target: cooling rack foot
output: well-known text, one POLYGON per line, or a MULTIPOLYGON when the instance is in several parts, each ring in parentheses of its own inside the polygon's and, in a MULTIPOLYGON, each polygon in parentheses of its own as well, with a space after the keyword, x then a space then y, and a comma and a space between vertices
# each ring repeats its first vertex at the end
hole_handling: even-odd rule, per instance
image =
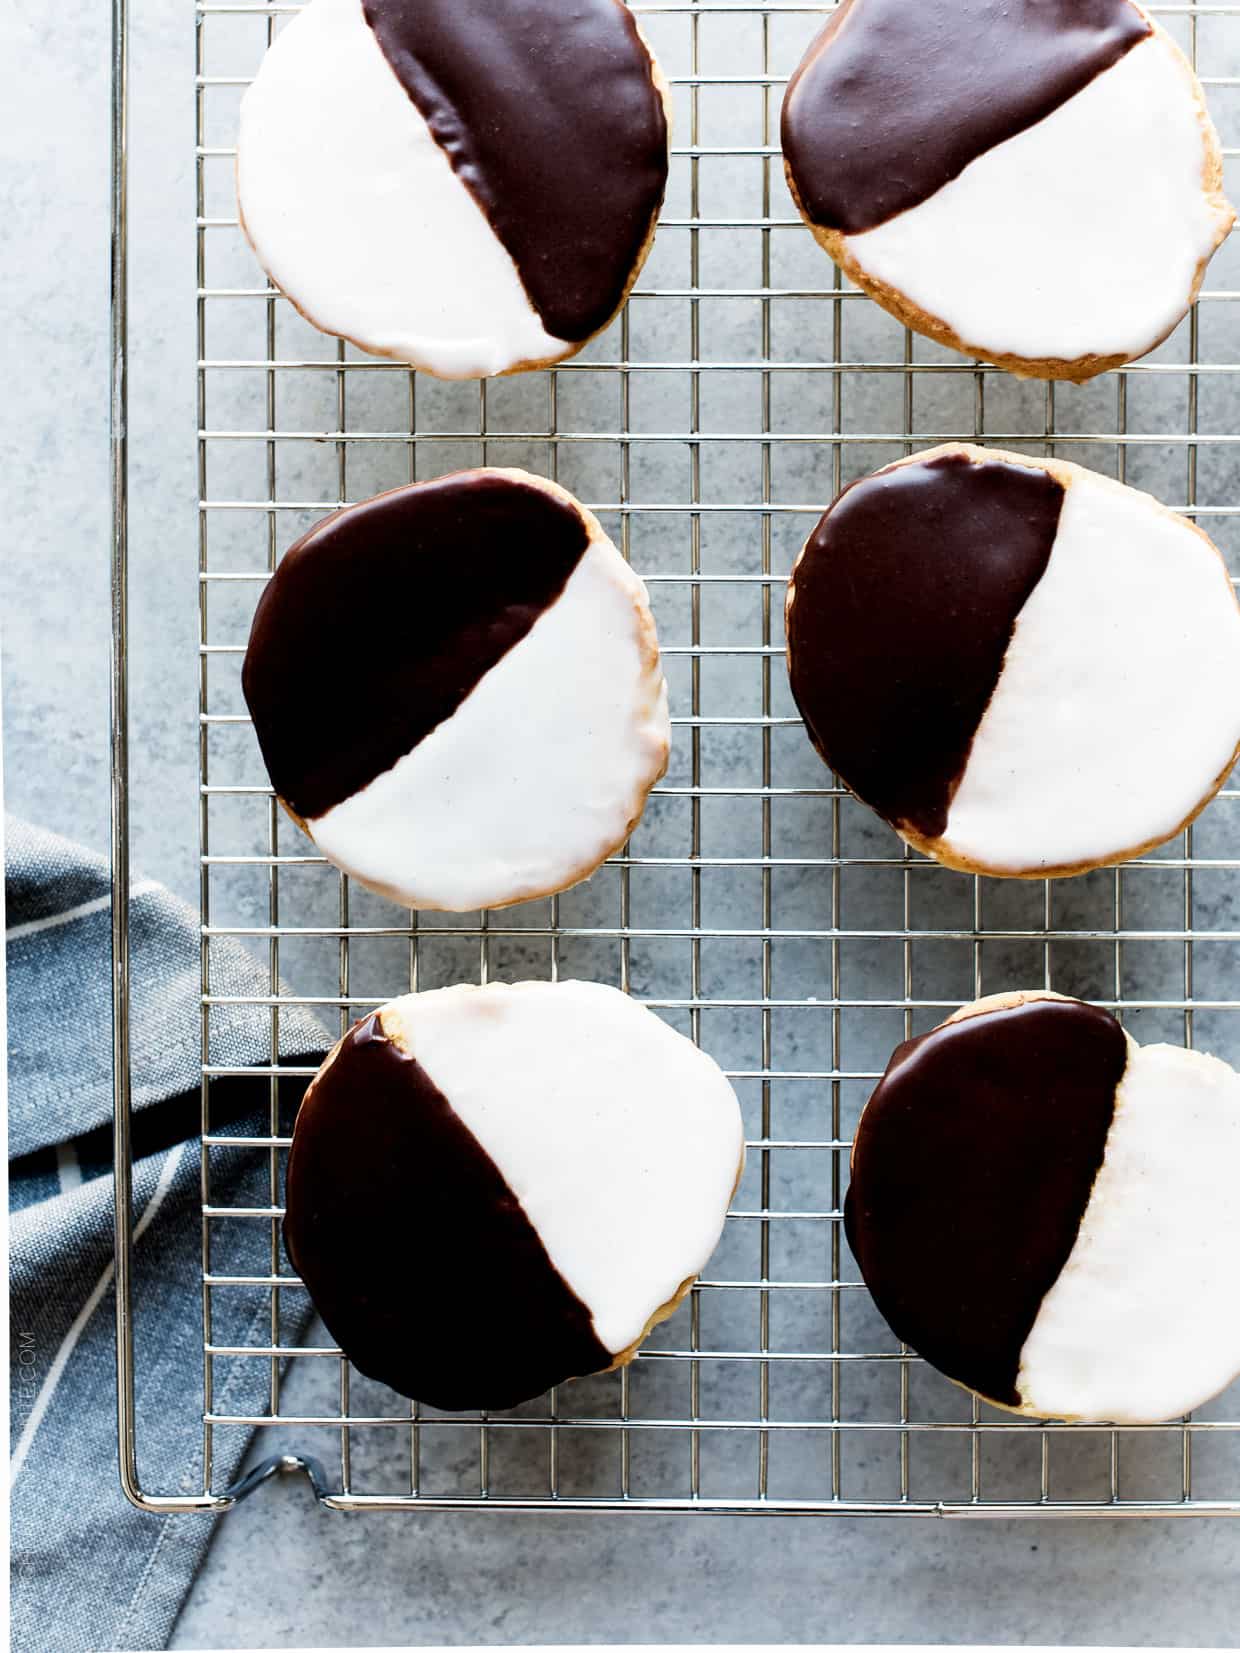
POLYGON ((327 1479, 322 1465, 315 1457, 281 1453, 263 1460, 227 1489, 224 1495, 235 1505, 247 1498, 273 1476, 302 1473, 307 1477, 317 1499, 321 1502, 328 1496, 327 1479))

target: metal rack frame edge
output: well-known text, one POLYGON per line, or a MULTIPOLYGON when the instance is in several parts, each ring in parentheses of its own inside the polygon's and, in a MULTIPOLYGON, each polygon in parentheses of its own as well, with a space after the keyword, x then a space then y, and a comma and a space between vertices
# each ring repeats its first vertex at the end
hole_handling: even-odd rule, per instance
POLYGON ((334 1510, 483 1510, 545 1514, 596 1513, 897 1516, 960 1519, 1058 1519, 1240 1516, 1240 1503, 1225 1500, 1084 1502, 1070 1506, 992 1501, 876 1502, 750 1498, 652 1498, 648 1499, 496 1497, 481 1499, 331 1494, 322 1464, 310 1455, 277 1454, 266 1457, 219 1494, 169 1495, 144 1490, 138 1474, 132 1281, 133 1244, 130 1071, 128 891, 129 887, 128 640, 128 434, 127 425, 129 0, 111 0, 110 278, 111 286, 110 420, 111 511, 110 808, 114 1111, 113 1115, 115 1304, 118 1464, 121 1489, 132 1505, 149 1514, 225 1513, 277 1475, 304 1474, 320 1506, 334 1510))

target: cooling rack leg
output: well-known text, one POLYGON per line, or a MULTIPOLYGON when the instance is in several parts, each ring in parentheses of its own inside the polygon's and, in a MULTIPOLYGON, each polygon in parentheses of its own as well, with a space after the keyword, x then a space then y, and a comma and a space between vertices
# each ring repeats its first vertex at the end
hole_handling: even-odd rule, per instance
POLYGON ((119 1470, 123 1489, 132 1502, 142 1502, 136 1468, 131 1270, 132 1234, 131 1198, 128 985, 129 943, 128 935, 127 558, 127 409, 126 348, 127 305, 126 232, 128 70, 128 0, 112 0, 111 169, 111 371, 110 430, 112 511, 111 632, 110 682, 112 981, 115 1274, 119 1470))
POLYGON ((205 1491, 200 1497, 149 1495, 141 1486, 137 1466, 132 1299, 132 1256, 133 1248, 129 992, 129 808, 127 632, 128 563, 127 514, 127 319, 128 311, 127 234, 129 39, 128 0, 113 0, 111 44, 111 306, 110 443, 112 522, 110 700, 111 794, 110 800, 115 1301, 118 1461, 121 1489, 132 1504, 149 1513, 222 1510, 230 1505, 205 1491))
POLYGON ((290 1454, 276 1454, 262 1461, 227 1489, 223 1496, 234 1506, 247 1498, 274 1476, 303 1473, 309 1481, 316 1498, 322 1503, 329 1495, 328 1483, 322 1464, 315 1457, 290 1454))

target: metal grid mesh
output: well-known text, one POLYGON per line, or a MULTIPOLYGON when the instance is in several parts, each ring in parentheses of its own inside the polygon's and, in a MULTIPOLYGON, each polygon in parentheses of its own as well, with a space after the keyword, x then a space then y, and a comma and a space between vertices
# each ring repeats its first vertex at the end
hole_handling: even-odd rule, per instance
MULTIPOLYGON (((203 1412, 207 1493, 217 1431, 254 1426, 329 1459, 334 1502, 365 1504, 1101 1513, 1240 1509, 1240 1392, 1179 1423, 1138 1430, 1031 1424, 979 1406, 897 1345, 870 1305, 840 1233, 850 1129, 892 1046, 979 993, 1044 984, 1117 1008, 1132 1032, 1238 1056, 1235 786, 1183 837, 1137 863, 1051 886, 974 880, 916 858, 823 771, 794 715, 781 658, 784 577, 806 531, 843 483, 902 452, 961 437, 1083 460, 1196 513, 1232 557, 1240 508, 1235 442, 1240 287, 1231 245, 1216 260, 1199 310, 1152 359, 1084 388, 1024 385, 915 339, 842 282, 797 219, 783 181, 777 130, 783 83, 824 13, 818 6, 677 0, 634 7, 675 88, 673 176, 655 250, 625 314, 581 356, 555 370, 482 385, 443 385, 321 337, 262 281, 235 222, 232 149, 239 93, 292 5, 201 0, 197 7, 198 276, 203 997, 203 1412), (305 1296, 281 1251, 278 1222, 287 1131, 278 1075, 309 1072, 280 1060, 280 979, 335 1027, 406 988, 520 975, 591 976, 634 992, 711 1051, 733 1078, 746 1114, 749 1165, 720 1249, 688 1304, 624 1373, 586 1380, 508 1414, 461 1420, 414 1407, 356 1375, 332 1348, 288 1339, 305 1296), (284 547, 327 510, 393 485, 479 462, 518 463, 556 477, 593 507, 651 588, 672 691, 673 765, 627 849, 581 889, 496 916, 407 915, 347 884, 280 813, 263 775, 239 695, 239 661, 255 599, 284 547), (271 993, 251 1008, 271 1024, 269 1134, 244 1139, 213 1131, 213 1100, 233 1071, 212 1062, 212 945, 226 935, 266 951, 271 993), (244 1209, 214 1202, 213 1172, 247 1148, 263 1156, 265 1195, 244 1209), (224 1230, 249 1258, 235 1273, 214 1272, 212 1252, 224 1230)), ((1176 6, 1158 12, 1198 62, 1225 144, 1240 142, 1240 6, 1176 6)))

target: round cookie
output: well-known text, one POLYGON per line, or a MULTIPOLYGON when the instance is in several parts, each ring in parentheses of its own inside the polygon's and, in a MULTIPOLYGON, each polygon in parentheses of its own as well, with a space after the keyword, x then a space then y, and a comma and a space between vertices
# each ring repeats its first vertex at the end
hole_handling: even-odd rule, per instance
POLYGON ((953 444, 902 460, 848 487, 822 517, 793 568, 785 609, 791 689, 815 746, 848 787, 920 851, 963 871, 1015 877, 1065 876, 1134 856, 1180 832, 1221 787, 1240 747, 1240 609, 1222 558, 1203 532, 1147 495, 1069 463, 953 444))
POLYGON ((1021 376, 1080 381, 1148 353, 1174 329, 1198 293, 1207 263, 1232 226, 1234 215, 1222 192, 1222 151, 1192 67, 1168 34, 1131 0, 842 0, 790 81, 781 116, 785 168, 795 203, 818 241, 849 277, 907 326, 953 349, 985 358, 1021 376))
POLYGON ((275 38, 242 102, 236 161, 240 221, 266 273, 312 323, 363 348, 448 378, 477 378, 548 365, 575 353, 610 321, 625 300, 652 243, 668 172, 670 91, 622 0, 576 0, 570 8, 547 0, 312 0, 275 38))
POLYGON ((740 1110, 729 1083, 711 1058, 630 997, 600 984, 526 982, 440 989, 395 999, 352 1028, 329 1055, 301 1102, 288 1161, 285 1247, 330 1332, 360 1371, 408 1396, 445 1410, 512 1408, 566 1379, 625 1365, 654 1326, 672 1314, 715 1249, 745 1155, 740 1110))
POLYGON ((1240 1376, 1240 1200, 1240 1074, 1214 1057, 1168 1045, 1138 1046, 1109 1013, 1075 1000, 1033 991, 978 1000, 938 1028, 897 1048, 854 1133, 845 1233, 876 1305, 898 1337, 952 1379, 990 1402, 1028 1415, 1116 1423, 1155 1422, 1191 1411, 1240 1376))
POLYGON ((666 689, 646 590, 588 511, 557 485, 516 470, 484 469, 405 487, 342 510, 317 525, 286 553, 257 606, 241 680, 268 773, 280 800, 328 858, 360 882, 406 907, 459 911, 495 907, 554 893, 586 877, 627 839, 667 761, 670 737, 666 689))

